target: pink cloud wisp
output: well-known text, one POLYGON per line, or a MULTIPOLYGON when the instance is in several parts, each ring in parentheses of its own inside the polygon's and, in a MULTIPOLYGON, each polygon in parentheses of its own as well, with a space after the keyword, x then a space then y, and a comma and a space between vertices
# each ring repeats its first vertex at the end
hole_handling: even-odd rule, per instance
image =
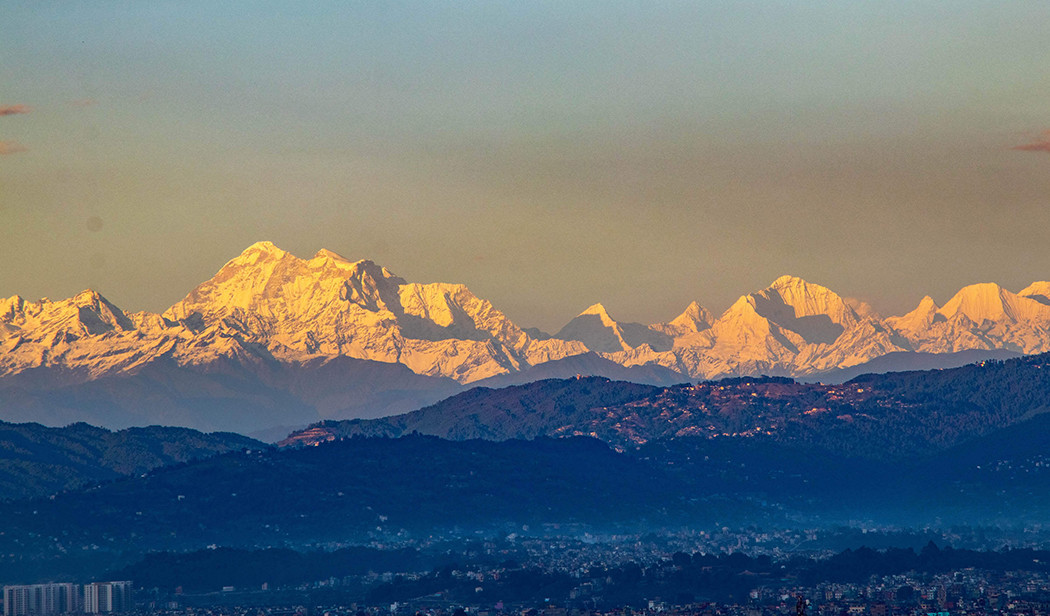
POLYGON ((8 155, 26 151, 29 149, 17 142, 11 141, 0 141, 0 155, 8 155))
POLYGON ((1050 153, 1050 130, 1042 132, 1042 138, 1031 143, 1013 147, 1012 150, 1027 151, 1037 151, 1050 153))
POLYGON ((31 111, 31 107, 23 104, 0 106, 0 116, 4 116, 29 113, 31 111))

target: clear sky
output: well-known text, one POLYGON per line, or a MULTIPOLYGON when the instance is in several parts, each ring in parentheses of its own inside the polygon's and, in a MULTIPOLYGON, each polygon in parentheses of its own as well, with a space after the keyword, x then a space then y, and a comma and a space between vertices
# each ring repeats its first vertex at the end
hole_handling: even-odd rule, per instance
POLYGON ((254 241, 266 239, 305 258, 324 246, 352 259, 370 258, 412 282, 463 282, 522 325, 555 330, 590 304, 601 301, 617 319, 650 322, 671 319, 695 299, 718 313, 741 294, 763 288, 781 274, 792 274, 870 302, 885 315, 907 311, 927 293, 942 304, 962 285, 993 280, 1014 291, 1050 276, 1050 14, 1048 2, 729 2, 723 1, 479 2, 59 2, 7 0, 0 7, 0 296, 63 298, 90 286, 127 310, 164 310, 254 241))

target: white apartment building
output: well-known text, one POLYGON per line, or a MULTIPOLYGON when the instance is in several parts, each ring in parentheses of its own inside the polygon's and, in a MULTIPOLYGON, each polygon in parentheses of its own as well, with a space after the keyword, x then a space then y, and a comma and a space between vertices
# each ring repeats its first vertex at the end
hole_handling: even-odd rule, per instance
POLYGON ((132 596, 132 583, 128 581, 116 581, 114 582, 98 582, 85 585, 82 592, 80 585, 69 583, 54 583, 27 585, 4 586, 3 591, 4 606, 3 616, 48 616, 83 612, 88 613, 104 613, 130 611, 133 607, 132 596))
POLYGON ((133 606, 131 597, 132 585, 131 581, 116 581, 112 582, 97 582, 84 585, 83 611, 90 614, 95 613, 106 613, 130 611, 133 606))
POLYGON ((45 616, 79 611, 80 605, 80 593, 77 585, 70 583, 50 583, 20 586, 4 586, 4 616, 19 616, 28 615, 45 616))

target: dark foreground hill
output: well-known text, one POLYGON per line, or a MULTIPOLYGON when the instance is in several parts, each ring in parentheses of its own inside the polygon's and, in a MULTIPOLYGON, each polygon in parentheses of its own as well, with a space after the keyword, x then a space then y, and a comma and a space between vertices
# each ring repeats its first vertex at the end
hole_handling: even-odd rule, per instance
POLYGON ((1024 421, 1050 409, 1050 353, 1001 361, 987 361, 952 369, 861 376, 842 385, 803 384, 786 378, 746 378, 660 387, 590 378, 540 381, 501 389, 477 388, 414 412, 380 419, 323 422, 290 436, 281 445, 305 444, 354 435, 394 437, 412 433, 428 434, 450 439, 502 439, 576 435, 591 435, 620 448, 634 448, 658 439, 755 439, 848 457, 882 460, 903 460, 928 456, 1024 421))
POLYGON ((51 572, 74 555, 109 554, 127 558, 146 551, 199 549, 210 544, 250 547, 380 543, 427 537, 502 536, 527 529, 530 533, 635 532, 729 526, 831 526, 862 518, 878 525, 1036 524, 1050 516, 1050 414, 930 456, 908 460, 873 460, 783 444, 765 436, 742 439, 660 439, 620 452, 593 438, 540 438, 530 441, 452 441, 414 434, 394 439, 355 437, 307 447, 232 452, 38 500, 0 503, 4 532, 0 537, 0 569, 29 567, 51 572))
POLYGON ((17 424, 0 422, 0 499, 9 500, 42 496, 92 483, 145 472, 158 467, 197 459, 233 450, 263 447, 262 443, 239 434, 227 433, 203 433, 189 429, 154 426, 112 431, 80 423, 61 428, 49 428, 35 423, 17 424))
POLYGON ((658 387, 588 378, 546 381, 499 390, 475 389, 418 412, 394 418, 319 426, 304 446, 231 452, 37 500, 0 504, 0 568, 37 566, 48 572, 75 554, 131 555, 154 549, 197 549, 212 544, 253 547, 382 542, 433 536, 504 535, 528 526, 533 532, 640 531, 711 526, 835 525, 854 520, 908 526, 1043 523, 1050 513, 1050 395, 1050 363, 1045 355, 948 370, 862 377, 841 386, 804 385, 787 379, 740 379, 694 385, 658 387))
POLYGON ((208 545, 276 545, 334 541, 366 542, 372 539, 435 533, 465 534, 477 529, 504 533, 549 524, 646 529, 704 519, 710 514, 681 483, 650 463, 618 453, 595 439, 539 439, 532 441, 449 441, 420 435, 395 439, 350 439, 307 448, 230 453, 42 500, 0 504, 6 533, 0 536, 0 565, 9 553, 47 553, 60 544, 66 549, 97 545, 109 550, 183 549, 208 545))
POLYGON ((584 377, 565 379, 551 379, 499 389, 479 387, 446 399, 434 405, 405 414, 371 420, 327 421, 291 435, 278 446, 306 444, 348 436, 376 436, 395 437, 415 433, 431 435, 453 440, 477 439, 500 440, 584 434, 575 428, 588 420, 594 409, 622 404, 658 395, 664 388, 597 377, 584 377), (567 432, 559 429, 567 426, 574 428, 567 432))

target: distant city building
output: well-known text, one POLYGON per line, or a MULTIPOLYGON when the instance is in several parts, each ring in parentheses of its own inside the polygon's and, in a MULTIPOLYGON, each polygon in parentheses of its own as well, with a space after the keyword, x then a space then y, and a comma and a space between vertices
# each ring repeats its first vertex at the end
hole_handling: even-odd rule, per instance
POLYGON ((84 593, 83 612, 88 613, 106 613, 130 611, 133 605, 131 597, 132 585, 130 581, 115 581, 111 582, 95 582, 84 586, 84 593))
POLYGON ((95 582, 84 586, 82 591, 79 585, 71 583, 53 583, 29 585, 5 586, 3 590, 4 607, 3 616, 45 616, 74 613, 105 613, 129 611, 133 608, 132 595, 132 583, 128 581, 95 582))
POLYGON ((77 585, 70 583, 49 583, 41 584, 4 587, 4 616, 45 616, 55 614, 69 613, 78 611, 80 606, 80 594, 77 585))

